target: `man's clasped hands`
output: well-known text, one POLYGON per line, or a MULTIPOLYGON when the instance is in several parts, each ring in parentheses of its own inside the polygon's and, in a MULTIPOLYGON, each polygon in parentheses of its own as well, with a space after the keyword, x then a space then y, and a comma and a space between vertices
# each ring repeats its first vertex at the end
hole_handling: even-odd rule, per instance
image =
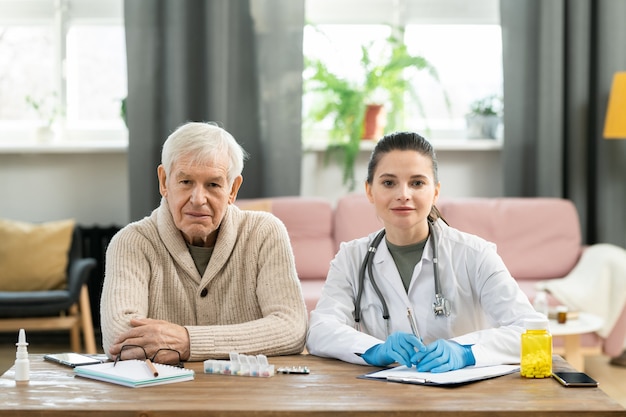
POLYGON ((471 349, 471 345, 463 345, 449 340, 439 339, 427 345, 411 333, 396 332, 387 337, 386 342, 373 346, 360 356, 370 365, 383 366, 396 362, 411 368, 415 364, 417 371, 438 373, 458 369, 475 364, 475 359, 471 349))

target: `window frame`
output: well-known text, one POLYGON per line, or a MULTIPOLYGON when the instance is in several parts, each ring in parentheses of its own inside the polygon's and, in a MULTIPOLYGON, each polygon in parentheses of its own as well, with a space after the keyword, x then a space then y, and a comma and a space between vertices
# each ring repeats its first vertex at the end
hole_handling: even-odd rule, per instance
POLYGON ((307 23, 318 24, 371 24, 378 23, 389 24, 393 26, 402 26, 409 24, 457 23, 462 24, 500 24, 499 9, 499 0, 477 0, 469 2, 465 0, 314 0, 305 2, 305 14, 307 23))
MULTIPOLYGON (((67 55, 67 36, 71 25, 81 25, 87 23, 92 25, 107 24, 123 25, 123 0, 0 0, 0 22, 3 26, 48 24, 52 23, 53 33, 53 79, 54 91, 58 91, 56 97, 58 108, 67 109, 67 81, 65 67, 67 55)), ((93 143, 94 149, 101 149, 104 144, 105 149, 121 149, 127 147, 128 132, 123 123, 118 127, 103 126, 87 129, 73 128, 69 129, 62 120, 61 132, 55 139, 55 147, 66 148, 65 142, 69 142, 79 146, 71 146, 72 149, 89 149, 89 143, 93 143)), ((33 137, 33 126, 25 127, 20 123, 16 127, 8 126, 0 128, 2 139, 0 143, 2 149, 22 149, 39 148, 42 144, 30 143, 33 137)))
MULTIPOLYGON (((463 25, 495 25, 500 26, 500 11, 499 0, 484 0, 468 2, 464 0, 317 0, 305 2, 305 9, 306 23, 313 25, 336 24, 384 24, 393 27, 405 28, 409 25, 419 24, 426 25, 448 24, 463 25)), ((456 140, 467 137, 466 131, 458 130, 458 126, 451 130, 445 129, 437 131, 436 137, 456 140)), ((308 141, 317 139, 312 138, 304 139, 308 141)))

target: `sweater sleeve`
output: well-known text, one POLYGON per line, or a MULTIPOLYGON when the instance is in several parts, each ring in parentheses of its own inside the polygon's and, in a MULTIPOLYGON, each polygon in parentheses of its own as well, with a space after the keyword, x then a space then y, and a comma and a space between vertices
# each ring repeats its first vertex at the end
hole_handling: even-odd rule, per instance
POLYGON ((146 243, 142 236, 136 233, 129 227, 118 232, 111 241, 107 249, 105 275, 100 306, 102 339, 104 352, 108 354, 109 349, 116 337, 131 328, 129 323, 131 318, 148 317, 149 303, 149 291, 150 275, 146 272, 150 270, 150 260, 147 256, 146 243))

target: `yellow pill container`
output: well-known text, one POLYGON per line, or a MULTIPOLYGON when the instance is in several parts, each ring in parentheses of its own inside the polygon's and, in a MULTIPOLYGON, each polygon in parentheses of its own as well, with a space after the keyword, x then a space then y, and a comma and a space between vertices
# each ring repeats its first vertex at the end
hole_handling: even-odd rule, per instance
POLYGON ((521 350, 520 371, 521 377, 532 378, 546 378, 551 376, 552 370, 552 337, 548 330, 549 323, 547 319, 525 319, 525 326, 526 331, 521 335, 521 350))

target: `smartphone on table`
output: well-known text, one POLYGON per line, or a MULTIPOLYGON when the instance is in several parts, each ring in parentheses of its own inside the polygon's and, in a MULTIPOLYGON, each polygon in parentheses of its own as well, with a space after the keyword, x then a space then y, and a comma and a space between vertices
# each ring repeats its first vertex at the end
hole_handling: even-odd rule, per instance
POLYGON ((71 352, 73 353, 62 353, 48 354, 44 355, 44 359, 53 362, 68 366, 73 368, 77 366, 102 363, 103 361, 99 359, 89 356, 71 352))
POLYGON ((599 383, 583 372, 553 372, 552 376, 561 384, 567 387, 597 387, 599 383))

